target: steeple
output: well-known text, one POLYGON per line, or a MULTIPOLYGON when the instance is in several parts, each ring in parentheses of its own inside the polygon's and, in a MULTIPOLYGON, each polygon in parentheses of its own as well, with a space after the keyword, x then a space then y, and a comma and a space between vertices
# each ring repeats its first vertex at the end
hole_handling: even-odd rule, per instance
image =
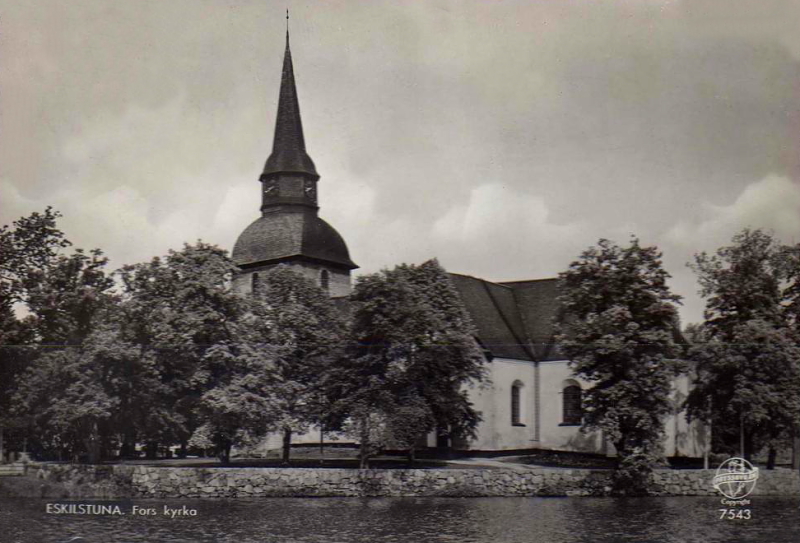
POLYGON ((315 180, 319 178, 312 160, 306 152, 299 106, 293 71, 293 67, 289 39, 288 21, 287 24, 286 43, 273 144, 272 152, 267 160, 262 177, 262 182, 265 177, 281 173, 299 173, 315 180))
POLYGON ((333 297, 347 296, 350 292, 350 272, 358 267, 350 258, 346 243, 338 232, 318 215, 317 190, 318 176, 313 162, 306 152, 292 63, 287 22, 286 44, 272 152, 259 179, 262 186, 261 216, 250 224, 239 236, 232 251, 232 258, 241 271, 234 280, 236 290, 243 292, 251 292, 256 289, 262 273, 278 265, 286 265, 315 281, 333 297))

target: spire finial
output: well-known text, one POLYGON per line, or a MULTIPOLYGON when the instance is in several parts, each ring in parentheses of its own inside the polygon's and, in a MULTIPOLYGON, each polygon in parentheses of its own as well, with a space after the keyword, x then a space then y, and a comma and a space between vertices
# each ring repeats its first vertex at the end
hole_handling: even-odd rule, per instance
POLYGON ((313 162, 306 152, 292 63, 291 53, 289 43, 288 18, 289 14, 287 9, 287 23, 286 46, 284 57, 273 145, 273 150, 267 161, 263 174, 268 175, 283 172, 305 173, 309 178, 318 179, 319 175, 316 172, 313 162))

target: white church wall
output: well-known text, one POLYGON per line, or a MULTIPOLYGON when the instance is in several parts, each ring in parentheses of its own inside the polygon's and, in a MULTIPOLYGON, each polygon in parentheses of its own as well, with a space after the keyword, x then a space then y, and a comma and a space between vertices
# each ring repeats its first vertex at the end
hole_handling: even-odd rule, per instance
POLYGON ((321 274, 323 270, 327 270, 329 274, 329 292, 332 297, 337 297, 348 296, 351 292, 351 283, 349 273, 327 267, 317 264, 305 263, 291 263, 287 264, 291 269, 300 273, 316 283, 317 285, 321 285, 321 274))
MULTIPOLYGON (((349 273, 340 270, 327 267, 318 264, 290 262, 282 264, 288 266, 294 271, 298 272, 319 285, 321 284, 321 275, 323 270, 327 270, 329 279, 329 292, 332 297, 339 297, 348 296, 351 292, 351 281, 349 273)), ((250 269, 238 275, 234 279, 233 289, 240 294, 249 294, 252 292, 253 274, 258 273, 262 277, 278 264, 271 265, 250 269)))
POLYGON ((244 295, 251 293, 251 280, 252 282, 251 274, 246 272, 237 274, 233 279, 233 289, 237 294, 244 295))
POLYGON ((700 457, 704 454, 708 439, 706 426, 696 421, 688 423, 686 419, 686 413, 682 406, 687 397, 690 386, 690 378, 686 375, 681 375, 675 381, 672 394, 673 410, 673 415, 667 419, 665 427, 665 455, 670 456, 700 457))
MULTIPOLYGON (((566 361, 542 362, 539 369, 542 389, 541 404, 541 447, 545 449, 564 450, 614 454, 614 447, 609 443, 604 443, 601 432, 582 434, 579 426, 563 426, 563 387, 571 380, 579 383, 583 391, 588 388, 588 383, 574 377, 566 361)), ((676 378, 671 398, 673 403, 673 414, 665 419, 664 452, 666 456, 676 456, 703 457, 706 429, 701 423, 687 423, 682 405, 688 393, 690 385, 689 378, 683 375, 676 378)))
POLYGON ((578 384, 584 391, 587 387, 587 382, 575 378, 566 360, 540 362, 539 372, 540 384, 540 439, 538 448, 547 449, 582 452, 605 453, 603 441, 599 432, 581 433, 579 425, 565 425, 563 409, 563 388, 569 384, 578 384))
MULTIPOLYGON (((470 387, 470 396, 476 409, 481 412, 483 419, 478 428, 478 437, 468 443, 468 448, 474 450, 506 450, 534 448, 539 449, 583 452, 614 455, 614 447, 603 439, 601 432, 581 433, 580 425, 564 424, 563 390, 567 385, 578 384, 583 391, 590 387, 588 383, 574 376, 566 360, 539 362, 538 375, 533 362, 496 358, 488 365, 491 382, 487 385, 470 387), (520 422, 525 426, 513 426, 511 418, 511 389, 515 382, 522 383, 520 422), (537 414, 536 407, 536 393, 537 385, 539 397, 537 414)), ((688 424, 681 406, 689 390, 689 378, 681 375, 676 380, 672 398, 675 406, 675 412, 665 420, 665 455, 701 457, 706 439, 704 426, 696 423, 688 424)), ((429 445, 435 445, 435 435, 429 437, 429 445)))
POLYGON ((475 450, 527 449, 536 447, 535 436, 535 367, 533 362, 496 358, 487 365, 491 382, 487 385, 470 388, 470 395, 476 410, 480 411, 483 419, 479 426, 477 439, 470 441, 469 448, 475 450), (514 383, 521 383, 520 404, 520 426, 512 425, 511 400, 511 389, 514 383))
MULTIPOLYGON (((584 391, 588 388, 588 383, 574 377, 566 360, 541 362, 537 371, 534 362, 496 358, 487 365, 489 381, 485 384, 470 386, 469 393, 475 409, 481 413, 482 418, 477 431, 477 437, 466 444, 455 442, 454 448, 488 451, 535 449, 582 452, 614 455, 614 446, 603 441, 601 432, 581 433, 579 425, 564 425, 563 390, 566 385, 578 383, 584 391), (512 425, 511 390, 514 383, 521 383, 520 410, 520 426, 512 425), (537 420, 536 400, 537 372, 539 381, 539 407, 537 420)), ((706 442, 704 425, 688 424, 682 411, 678 411, 689 389, 689 379, 682 375, 676 381, 672 398, 677 411, 665 421, 665 455, 670 456, 703 457, 703 447, 706 442)), ((310 428, 308 432, 293 435, 292 444, 315 444, 319 442, 319 428, 310 428)), ((277 433, 269 436, 261 446, 265 449, 280 449, 283 437, 277 433)), ((332 433, 325 435, 325 441, 331 443, 353 442, 344 436, 332 433)), ((435 431, 424 439, 428 447, 435 447, 437 442, 435 431)))

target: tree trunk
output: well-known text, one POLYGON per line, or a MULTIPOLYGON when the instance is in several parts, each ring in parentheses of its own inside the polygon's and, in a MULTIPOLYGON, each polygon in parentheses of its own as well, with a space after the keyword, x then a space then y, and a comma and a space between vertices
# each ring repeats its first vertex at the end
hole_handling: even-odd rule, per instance
POLYGON ((4 438, 4 428, 0 426, 0 464, 4 464, 5 462, 4 438))
POLYGON ((753 450, 754 448, 753 437, 752 432, 747 431, 743 433, 744 447, 744 458, 749 461, 752 461, 752 458, 755 451, 753 450))
POLYGON ((285 428, 283 438, 283 446, 282 465, 289 465, 291 444, 292 430, 289 428, 285 428))
POLYGON ((740 413, 740 427, 739 431, 740 445, 740 453, 741 457, 749 460, 745 451, 745 437, 743 417, 740 413))
POLYGON ((99 462, 101 445, 98 428, 96 423, 92 423, 90 427, 89 434, 84 441, 88 458, 88 464, 95 464, 99 462))
POLYGON ((707 413, 708 419, 704 426, 705 431, 704 434, 704 469, 709 470, 709 457, 711 452, 713 435, 712 432, 713 410, 713 398, 709 397, 708 400, 708 409, 707 413))
POLYGON ((104 432, 100 437, 100 460, 105 461, 110 459, 114 456, 112 452, 112 444, 110 436, 104 432))
POLYGON ((229 441, 224 441, 221 445, 219 451, 218 457, 220 461, 223 465, 230 465, 230 455, 232 447, 232 443, 229 441))
POLYGON ((408 449, 407 453, 407 457, 409 466, 413 466, 415 462, 415 448, 413 445, 408 449))
POLYGON ((122 459, 127 458, 136 458, 136 434, 135 430, 131 429, 127 429, 124 434, 123 438, 123 442, 121 447, 120 456, 122 459))
POLYGON ((704 454, 704 468, 705 470, 709 469, 709 456, 711 451, 712 435, 712 426, 710 420, 705 426, 706 435, 705 433, 704 454))
POLYGON ((319 441, 320 449, 319 448, 320 455, 320 465, 324 464, 324 429, 321 425, 320 428, 320 443, 319 441))
POLYGON ((368 469, 369 465, 369 451, 370 447, 369 436, 369 419, 365 417, 362 422, 359 450, 359 469, 368 469))
POLYGON ((792 470, 800 470, 800 436, 796 428, 793 433, 792 444, 792 470))
POLYGON ((615 466, 618 470, 622 460, 626 455, 626 451, 624 450, 624 446, 625 440, 619 440, 612 443, 616 451, 615 466))
POLYGON ((146 448, 146 459, 156 459, 157 455, 158 445, 158 441, 152 441, 147 443, 146 448))
POLYGON ((96 441, 92 441, 89 446, 88 457, 88 464, 95 464, 99 463, 100 459, 100 449, 99 445, 96 441))
POLYGON ((186 440, 182 440, 180 443, 180 448, 178 452, 178 458, 184 459, 187 457, 188 451, 187 453, 188 444, 186 440))
POLYGON ((777 452, 774 447, 769 447, 767 467, 765 468, 768 470, 774 470, 776 462, 777 452))

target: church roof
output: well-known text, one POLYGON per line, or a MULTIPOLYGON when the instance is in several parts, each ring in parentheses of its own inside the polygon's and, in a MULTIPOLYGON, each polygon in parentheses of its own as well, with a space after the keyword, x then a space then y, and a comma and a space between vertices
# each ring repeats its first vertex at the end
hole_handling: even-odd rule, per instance
POLYGON ((328 263, 348 269, 354 269, 358 267, 350 259, 348 249, 340 234, 313 211, 306 212, 275 212, 267 213, 252 223, 241 233, 234 246, 232 257, 235 263, 240 266, 269 263, 279 259, 284 260, 293 257, 328 263))
POLYGON ((312 160, 306 152, 298 99, 293 70, 292 58, 289 43, 289 35, 287 30, 285 51, 272 153, 268 158, 263 171, 264 176, 281 172, 304 173, 315 178, 319 177, 312 160))
POLYGON ((478 336, 483 347, 496 357, 524 360, 554 360, 563 359, 553 344, 554 318, 559 315, 560 307, 558 302, 557 279, 549 279, 496 283, 469 276, 451 273, 451 277, 478 331, 478 336))
POLYGON ((537 358, 542 359, 564 358, 554 350, 555 321, 562 317, 562 307, 558 301, 558 278, 548 278, 546 279, 508 282, 499 283, 512 289, 517 306, 526 325, 526 331, 530 342, 537 358))
MULTIPOLYGON (((562 360, 566 358, 555 342, 555 324, 565 318, 564 308, 559 301, 559 283, 557 278, 504 282, 496 283, 465 275, 450 273, 450 277, 460 294, 466 308, 478 330, 478 338, 483 348, 487 350, 495 357, 535 361, 562 360)), ((685 347, 689 344, 676 321, 672 329, 673 341, 678 345, 685 347)))

